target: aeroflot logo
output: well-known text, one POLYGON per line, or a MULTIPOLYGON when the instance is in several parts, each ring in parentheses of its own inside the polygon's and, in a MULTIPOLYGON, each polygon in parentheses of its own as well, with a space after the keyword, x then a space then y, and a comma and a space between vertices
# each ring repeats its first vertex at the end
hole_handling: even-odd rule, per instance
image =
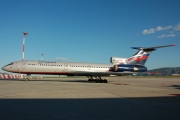
POLYGON ((118 60, 114 59, 112 60, 114 61, 118 61, 116 62, 120 61, 124 61, 122 60, 120 60, 116 59, 118 60))

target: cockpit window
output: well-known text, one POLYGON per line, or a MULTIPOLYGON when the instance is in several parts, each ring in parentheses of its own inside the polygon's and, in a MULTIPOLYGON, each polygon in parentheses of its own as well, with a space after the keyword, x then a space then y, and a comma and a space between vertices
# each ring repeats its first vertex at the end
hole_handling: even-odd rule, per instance
POLYGON ((9 65, 13 65, 13 63, 9 63, 11 64, 7 64, 9 65))
POLYGON ((13 62, 11 63, 5 66, 13 65, 13 62))

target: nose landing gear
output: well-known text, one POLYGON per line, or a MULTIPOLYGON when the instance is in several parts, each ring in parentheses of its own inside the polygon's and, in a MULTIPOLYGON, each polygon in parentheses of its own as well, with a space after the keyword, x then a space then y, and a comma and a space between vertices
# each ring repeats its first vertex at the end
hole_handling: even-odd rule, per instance
POLYGON ((29 81, 30 79, 31 74, 27 74, 25 78, 26 81, 29 81))

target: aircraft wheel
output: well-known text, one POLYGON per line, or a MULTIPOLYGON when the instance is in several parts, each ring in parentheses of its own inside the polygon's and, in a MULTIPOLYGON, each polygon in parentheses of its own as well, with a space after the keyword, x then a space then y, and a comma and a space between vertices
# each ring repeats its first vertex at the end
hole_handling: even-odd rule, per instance
POLYGON ((29 80, 28 76, 27 78, 25 78, 26 81, 30 81, 29 80))
POLYGON ((99 80, 100 83, 104 83, 104 80, 99 80))
POLYGON ((94 81, 97 83, 101 82, 97 79, 94 81))
POLYGON ((106 79, 103 80, 104 83, 108 83, 106 79))

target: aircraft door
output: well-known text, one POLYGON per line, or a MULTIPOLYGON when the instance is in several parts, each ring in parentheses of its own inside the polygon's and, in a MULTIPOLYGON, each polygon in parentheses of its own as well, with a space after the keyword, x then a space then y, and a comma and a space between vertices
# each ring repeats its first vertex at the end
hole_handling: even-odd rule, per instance
POLYGON ((25 69, 26 67, 26 62, 23 61, 22 64, 22 68, 25 69))
POLYGON ((68 63, 64 63, 64 70, 68 70, 68 63))
POLYGON ((91 66, 89 65, 87 67, 89 71, 91 68, 91 66))

